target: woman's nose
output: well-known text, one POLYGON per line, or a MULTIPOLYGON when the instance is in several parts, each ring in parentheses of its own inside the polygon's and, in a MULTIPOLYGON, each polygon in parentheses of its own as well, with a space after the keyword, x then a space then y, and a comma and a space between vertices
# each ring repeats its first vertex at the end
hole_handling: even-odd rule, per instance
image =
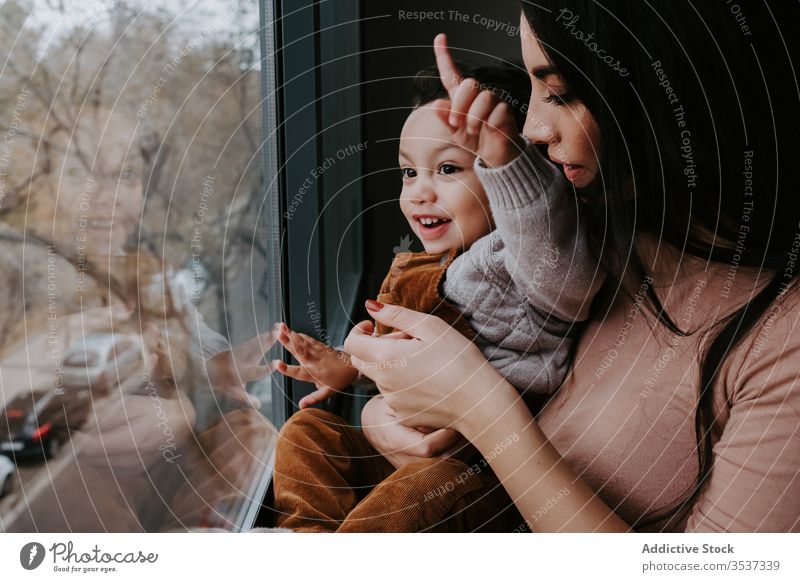
POLYGON ((539 112, 532 109, 526 119, 523 131, 524 135, 530 139, 533 143, 542 144, 550 144, 559 141, 555 131, 554 125, 538 113, 539 112))

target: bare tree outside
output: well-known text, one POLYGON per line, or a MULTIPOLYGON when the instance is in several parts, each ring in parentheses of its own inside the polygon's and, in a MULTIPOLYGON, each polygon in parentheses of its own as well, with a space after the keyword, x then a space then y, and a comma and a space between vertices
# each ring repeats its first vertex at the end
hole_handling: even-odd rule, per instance
POLYGON ((21 490, 0 499, 0 531, 164 531, 194 527, 234 528, 248 493, 265 469, 275 431, 260 411, 269 409, 269 377, 261 359, 270 345, 256 300, 245 306, 242 292, 258 288, 265 276, 262 215, 261 113, 258 3, 249 1, 9 0, 0 6, 0 250, 3 275, 0 287, 0 374, 4 430, 2 452, 17 461, 21 490), (58 418, 46 424, 35 419, 52 409, 58 418), (16 417, 30 434, 22 438, 13 427, 16 417))

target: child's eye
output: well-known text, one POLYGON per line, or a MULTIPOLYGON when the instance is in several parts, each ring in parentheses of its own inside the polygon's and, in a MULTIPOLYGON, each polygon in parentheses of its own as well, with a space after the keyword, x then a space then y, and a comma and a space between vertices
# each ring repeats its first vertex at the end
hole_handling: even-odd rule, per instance
POLYGON ((409 178, 413 178, 417 176, 416 170, 415 170, 411 168, 401 168, 401 172, 402 176, 404 179, 409 178))
POLYGON ((453 174, 459 171, 460 168, 452 164, 442 164, 439 169, 440 173, 447 175, 448 174, 453 174))
POLYGON ((547 103, 560 107, 565 105, 571 102, 573 98, 570 94, 566 93, 560 95, 554 94, 550 94, 543 100, 547 103))

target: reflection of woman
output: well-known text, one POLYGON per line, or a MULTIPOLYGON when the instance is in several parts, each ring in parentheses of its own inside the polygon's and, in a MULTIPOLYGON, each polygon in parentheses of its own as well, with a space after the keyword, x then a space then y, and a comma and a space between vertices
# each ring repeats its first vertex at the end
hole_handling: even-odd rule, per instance
MULTIPOLYGON (((796 385, 800 335, 795 326, 800 310, 795 284, 800 216, 793 172, 798 158, 798 98, 789 56, 797 54, 798 5, 739 2, 750 26, 746 35, 723 3, 700 3, 682 11, 670 3, 548 1, 523 4, 522 53, 535 84, 525 134, 561 164, 586 203, 610 279, 576 350, 574 369, 568 381, 535 418, 508 384, 470 343, 437 319, 393 306, 372 305, 375 320, 409 334, 412 339, 372 337, 370 322, 358 325, 344 347, 381 389, 386 404, 406 426, 450 427, 467 436, 486 458, 514 504, 533 531, 800 531, 800 386, 796 385), (405 359, 407 366, 386 369, 385 362, 405 359)), ((361 503, 384 508, 386 529, 412 513, 423 530, 446 528, 447 515, 426 522, 424 498, 431 485, 425 472, 438 461, 429 459, 406 465, 357 504, 343 525, 358 532, 361 503)), ((454 123, 462 112, 486 119, 486 101, 469 85, 452 84, 454 123)), ((294 416, 283 433, 298 439, 311 430, 337 431, 328 414, 294 416)), ((480 528, 479 500, 449 499, 462 529, 480 528)), ((381 454, 392 450, 390 426, 373 426, 368 433, 381 454)), ((458 78, 442 46, 438 50, 441 78, 458 78)), ((483 159, 505 162, 496 152, 481 152, 483 159)), ((525 186, 506 176, 509 189, 525 186)))
POLYGON ((171 295, 164 265, 148 253, 131 252, 124 246, 134 232, 143 208, 142 160, 136 125, 125 116, 99 107, 87 107, 78 117, 73 129, 42 130, 41 142, 21 142, 15 154, 15 174, 29 177, 18 181, 15 195, 4 201, 0 231, 0 248, 6 272, 14 275, 5 279, 4 305, 0 312, 4 345, 14 344, 39 331, 49 330, 51 338, 66 344, 78 338, 69 337, 69 329, 58 330, 59 318, 84 312, 89 309, 127 303, 139 305, 137 321, 123 326, 119 331, 139 334, 145 319, 162 328, 161 334, 169 337, 169 358, 163 353, 156 371, 161 377, 178 379, 188 371, 190 356, 209 358, 229 348, 227 341, 201 323, 199 334, 177 316, 187 306, 171 295), (19 310, 23 305, 25 314, 19 318, 19 310))
MULTIPOLYGON (((188 302, 172 294, 162 263, 149 255, 126 252, 125 245, 137 225, 143 206, 142 162, 135 125, 125 116, 90 106, 77 118, 73 132, 43 131, 44 138, 28 152, 21 141, 15 154, 17 176, 28 174, 4 205, 0 225, 0 257, 5 275, 0 282, 0 325, 4 362, 14 361, 21 373, 13 390, 61 389, 58 372, 67 349, 81 343, 81 337, 105 331, 141 336, 146 369, 137 370, 133 378, 122 377, 107 399, 93 394, 90 421, 79 436, 73 433, 76 457, 53 484, 54 497, 31 498, 36 528, 94 530, 112 527, 121 532, 142 527, 134 512, 131 523, 124 515, 132 508, 157 496, 168 501, 170 490, 184 480, 177 465, 200 454, 193 439, 196 397, 210 386, 216 394, 202 403, 207 407, 220 403, 256 406, 243 384, 263 376, 267 369, 259 364, 265 338, 260 336, 232 350, 226 339, 209 329, 188 302), (89 513, 75 490, 69 502, 59 500, 59 488, 72 481, 95 509, 89 513), (133 315, 125 304, 138 305, 133 315)), ((14 529, 27 530, 25 524, 17 523, 14 529)))

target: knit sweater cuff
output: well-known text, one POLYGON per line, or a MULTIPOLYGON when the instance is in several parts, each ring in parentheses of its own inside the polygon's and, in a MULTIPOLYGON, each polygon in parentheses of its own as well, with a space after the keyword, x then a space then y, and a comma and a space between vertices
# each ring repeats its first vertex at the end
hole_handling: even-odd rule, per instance
POLYGON ((560 180, 562 176, 557 166, 545 159, 533 143, 526 136, 520 135, 526 144, 523 152, 512 161, 505 165, 495 168, 486 168, 480 158, 476 158, 474 166, 476 173, 484 188, 489 199, 500 208, 512 209, 525 207, 540 200, 556 181, 560 180))
POLYGON ((211 329, 203 322, 199 322, 198 331, 197 335, 193 339, 192 344, 190 349, 193 356, 201 361, 207 361, 223 352, 227 351, 231 349, 231 345, 225 337, 211 329))

